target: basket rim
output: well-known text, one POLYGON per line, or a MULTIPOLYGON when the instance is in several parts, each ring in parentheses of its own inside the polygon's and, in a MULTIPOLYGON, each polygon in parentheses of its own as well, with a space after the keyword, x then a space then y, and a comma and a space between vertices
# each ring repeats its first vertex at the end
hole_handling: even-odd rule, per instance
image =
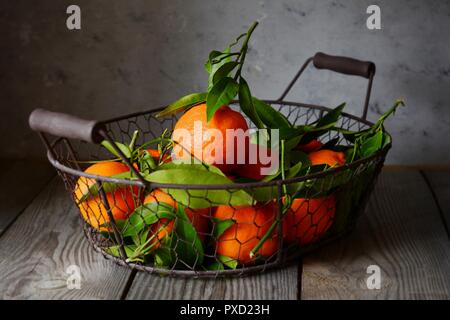
MULTIPOLYGON (((239 189, 263 187, 271 187, 300 182, 311 179, 319 178, 323 176, 330 176, 339 172, 356 167, 364 163, 369 162, 374 159, 384 157, 393 144, 390 141, 389 144, 371 156, 365 157, 339 167, 331 168, 325 171, 314 173, 298 177, 268 181, 242 182, 237 183, 219 184, 210 185, 206 184, 198 184, 160 183, 152 182, 144 183, 139 180, 135 180, 109 177, 86 173, 83 171, 71 168, 63 164, 54 158, 50 151, 47 152, 47 157, 50 163, 57 169, 69 174, 101 181, 142 187, 178 189, 207 190, 239 189)), ((324 111, 329 111, 333 109, 327 107, 297 102, 274 100, 262 100, 265 102, 274 104, 295 106, 309 108, 324 111)), ((107 124, 130 118, 149 114, 153 114, 165 108, 165 106, 147 111, 138 112, 122 116, 109 119, 101 122, 107 124)), ((343 112, 342 115, 370 126, 374 124, 369 121, 348 113, 343 112)), ((50 144, 52 148, 64 138, 59 137, 50 144)), ((237 102, 234 99, 232 103, 237 102)))

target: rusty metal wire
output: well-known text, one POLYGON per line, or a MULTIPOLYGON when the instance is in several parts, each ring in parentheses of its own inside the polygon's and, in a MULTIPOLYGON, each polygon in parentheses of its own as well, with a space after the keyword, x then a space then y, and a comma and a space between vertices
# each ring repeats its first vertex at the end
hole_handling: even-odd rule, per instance
MULTIPOLYGON (((289 179, 266 182, 236 183, 228 185, 174 185, 117 179, 88 174, 83 171, 90 163, 85 161, 111 159, 111 155, 101 146, 64 138, 57 138, 51 145, 48 155, 50 162, 54 165, 79 209, 85 235, 94 248, 106 257, 121 265, 145 272, 184 277, 202 277, 241 276, 287 265, 307 253, 348 233, 354 226, 357 218, 363 211, 390 146, 367 158, 326 171, 289 179), (255 206, 244 208, 215 203, 208 196, 215 189, 231 194, 244 190, 254 198, 263 192, 267 196, 255 206), (175 215, 179 204, 168 193, 163 201, 157 197, 149 200, 148 192, 163 189, 187 193, 188 202, 184 211, 188 220, 183 221, 178 217, 171 219, 159 215, 160 209, 166 210, 167 216, 175 215), (256 258, 250 258, 249 252, 264 235, 276 220, 276 227, 259 251, 256 258), (153 203, 152 208, 142 209, 141 219, 127 219, 136 208, 141 208, 145 201, 153 203), (284 188, 293 199, 290 209, 283 216, 284 188), (200 209, 189 209, 189 203, 207 199, 210 208, 200 209), (92 195, 87 199, 81 199, 81 194, 94 184, 98 185, 98 194, 92 195), (232 220, 232 224, 216 237, 216 232, 226 220, 232 220), (108 192, 103 187, 110 182, 120 183, 120 187, 108 192), (198 238, 186 236, 189 225, 197 230, 198 238), (124 230, 132 230, 139 229, 138 233, 124 237, 124 230), (134 256, 140 246, 146 254, 134 256)), ((172 130, 177 120, 175 116, 161 119, 154 117, 157 110, 134 114, 106 121, 105 136, 117 141, 129 141, 135 130, 139 130, 138 145, 157 137, 166 129, 172 130)), ((266 101, 284 114, 295 124, 308 124, 318 120, 327 108, 293 102, 266 101)), ((372 123, 352 115, 343 114, 337 126, 349 130, 361 130, 369 127, 372 123)), ((320 138, 323 143, 336 139, 341 146, 349 143, 338 131, 331 131, 320 138)))

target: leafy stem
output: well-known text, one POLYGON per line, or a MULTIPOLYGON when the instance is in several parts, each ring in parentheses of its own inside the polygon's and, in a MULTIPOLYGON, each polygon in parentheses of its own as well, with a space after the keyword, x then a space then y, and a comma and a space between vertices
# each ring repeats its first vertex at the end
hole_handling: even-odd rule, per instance
MULTIPOLYGON (((261 239, 250 252, 250 257, 253 258, 256 253, 269 238, 272 234, 282 219, 273 222, 268 230, 261 239)), ((284 184, 282 185, 283 197, 279 200, 283 203, 281 213, 281 217, 283 217, 291 205, 291 196, 288 194, 286 185, 284 184)), ((283 180, 286 178, 285 173, 285 141, 281 139, 281 175, 283 180)))
POLYGON ((248 48, 248 43, 251 36, 258 24, 258 21, 255 21, 251 26, 248 31, 242 45, 240 53, 235 62, 239 62, 239 66, 235 74, 234 79, 235 80, 237 80, 241 75, 242 69, 246 56, 248 48))

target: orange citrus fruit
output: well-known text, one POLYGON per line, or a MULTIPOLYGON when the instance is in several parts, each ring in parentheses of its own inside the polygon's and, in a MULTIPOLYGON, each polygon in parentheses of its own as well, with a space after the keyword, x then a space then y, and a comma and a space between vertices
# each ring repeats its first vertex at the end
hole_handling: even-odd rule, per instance
POLYGON ((298 150, 308 153, 319 150, 323 145, 324 144, 319 141, 320 140, 314 139, 303 145, 299 145, 294 149, 298 150))
MULTIPOLYGON (((197 209, 186 208, 185 212, 195 228, 200 239, 204 240, 208 232, 209 208, 197 209)), ((173 231, 175 220, 170 220, 167 218, 160 218, 157 223, 152 224, 150 228, 151 232, 149 236, 157 235, 151 243, 159 242, 153 247, 158 248, 165 237, 173 231)), ((155 189, 149 194, 145 198, 143 202, 146 204, 154 202, 167 204, 175 209, 179 208, 177 202, 168 194, 159 189, 155 189)))
POLYGON ((295 198, 284 217, 283 224, 283 233, 284 240, 288 243, 297 243, 300 245, 304 245, 311 244, 322 236, 329 228, 332 225, 336 209, 336 198, 332 195, 327 197, 321 198, 309 199, 295 198))
POLYGON ((333 167, 336 166, 341 166, 345 164, 346 159, 345 158, 345 154, 342 152, 340 152, 324 149, 323 150, 315 151, 308 154, 309 159, 312 165, 315 165, 326 164, 333 167))
MULTIPOLYGON (((129 214, 133 212, 139 199, 139 188, 136 186, 129 186, 123 185, 110 192, 105 193, 114 220, 123 220, 127 218, 129 214)), ((107 211, 99 195, 95 196, 89 197, 78 205, 80 211, 83 217, 93 228, 104 231, 111 230, 107 227, 102 227, 103 224, 110 221, 107 211)), ((85 169, 85 173, 108 177, 125 172, 130 171, 129 167, 123 163, 110 161, 105 161, 94 164, 85 169)), ((96 183, 95 179, 80 177, 78 180, 74 190, 74 194, 77 201, 81 200, 85 194, 89 193, 89 188, 96 183)))
MULTIPOLYGON (((217 254, 230 258, 237 261, 241 264, 252 263, 255 259, 250 257, 251 250, 256 246, 259 241, 266 233, 275 220, 276 216, 275 204, 271 203, 263 205, 247 206, 233 207, 224 205, 218 206, 213 216, 217 219, 222 220, 227 220, 231 219, 236 222, 223 232, 216 241, 216 250, 217 254)), ((276 253, 278 249, 278 238, 275 231, 264 243, 257 253, 264 257, 269 257, 276 253)))
POLYGON ((258 144, 257 149, 251 152, 256 152, 255 157, 256 161, 252 160, 251 162, 249 153, 250 151, 250 147, 246 148, 246 156, 245 163, 238 165, 234 172, 239 176, 255 180, 259 180, 263 179, 266 175, 262 174, 262 168, 269 168, 271 163, 263 164, 259 156, 260 152, 268 157, 272 156, 271 155, 271 149, 258 144), (255 162, 257 163, 250 163, 255 162))
MULTIPOLYGON (((159 161, 160 157, 161 156, 159 151, 156 149, 148 148, 150 149, 146 149, 146 150, 155 161, 159 161)), ((171 161, 170 156, 169 154, 164 154, 163 159, 162 157, 162 162, 165 163, 166 163, 171 161)))
POLYGON ((248 126, 246 120, 240 113, 233 110, 228 106, 223 106, 216 111, 210 121, 207 123, 206 104, 201 104, 191 108, 182 115, 175 125, 172 137, 175 143, 173 154, 175 158, 184 160, 193 158, 202 160, 206 163, 215 165, 225 173, 229 173, 236 167, 237 161, 237 155, 239 140, 233 137, 227 139, 227 129, 234 133, 237 130, 248 131, 248 126), (234 158, 227 162, 227 153, 234 152, 234 158), (221 134, 221 139, 217 138, 217 134, 221 134))

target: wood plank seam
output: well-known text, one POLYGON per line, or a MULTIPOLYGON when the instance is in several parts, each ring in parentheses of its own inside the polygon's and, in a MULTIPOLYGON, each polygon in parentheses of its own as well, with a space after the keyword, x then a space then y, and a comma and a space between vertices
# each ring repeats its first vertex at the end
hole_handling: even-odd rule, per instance
POLYGON ((432 186, 430 181, 423 170, 419 170, 419 171, 425 182, 429 190, 438 209, 438 211, 440 218, 442 222, 448 238, 449 238, 450 241, 450 231, 448 227, 450 223, 450 221, 446 221, 446 218, 443 210, 440 204, 438 197, 435 192, 435 191, 432 186))
POLYGON ((297 276, 297 300, 302 300, 301 294, 302 292, 302 282, 303 264, 303 259, 301 258, 298 265, 297 276))
POLYGON ((3 230, 0 231, 0 241, 2 237, 8 230, 17 220, 22 214, 33 202, 41 193, 43 193, 47 185, 55 178, 56 174, 56 171, 55 174, 50 177, 45 184, 43 188, 32 197, 26 204, 23 209, 19 211, 13 219, 5 226, 3 230))
POLYGON ((131 287, 136 277, 136 275, 138 271, 134 269, 133 269, 130 274, 124 287, 121 295, 120 300, 126 300, 126 298, 131 287))

